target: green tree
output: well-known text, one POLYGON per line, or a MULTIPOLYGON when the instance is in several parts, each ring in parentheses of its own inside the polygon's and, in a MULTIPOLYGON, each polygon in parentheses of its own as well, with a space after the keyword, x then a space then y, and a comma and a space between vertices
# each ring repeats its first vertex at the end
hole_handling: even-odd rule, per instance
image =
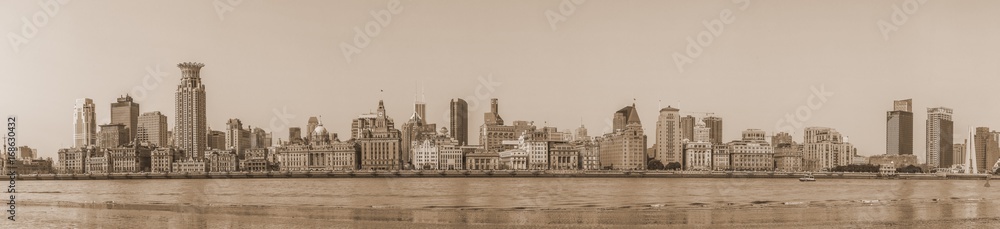
POLYGON ((662 170, 665 168, 664 164, 660 161, 655 159, 648 161, 647 168, 649 170, 662 170))
POLYGON ((897 172, 902 173, 923 173, 922 168, 913 165, 909 165, 907 166, 902 168, 898 168, 897 171, 897 172))
POLYGON ((676 162, 671 162, 667 164, 666 163, 665 169, 670 170, 678 170, 682 167, 680 163, 676 162))

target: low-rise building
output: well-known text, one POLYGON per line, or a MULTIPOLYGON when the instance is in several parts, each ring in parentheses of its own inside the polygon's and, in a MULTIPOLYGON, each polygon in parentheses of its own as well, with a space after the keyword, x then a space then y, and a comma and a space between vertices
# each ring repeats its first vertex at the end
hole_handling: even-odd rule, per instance
POLYGON ((712 166, 713 170, 718 171, 724 171, 732 169, 731 164, 731 156, 729 146, 724 144, 719 145, 713 145, 712 166))
POLYGON ((713 149, 711 142, 687 142, 683 144, 684 150, 684 165, 683 163, 684 170, 705 171, 712 170, 714 158, 712 153, 713 149))
POLYGON ((130 173, 149 172, 151 168, 151 148, 147 146, 135 145, 129 145, 125 146, 117 147, 108 150, 110 157, 109 156, 111 166, 109 170, 113 173, 130 173))
POLYGON ((172 163, 173 173, 203 173, 207 171, 207 164, 204 159, 194 158, 189 158, 185 159, 179 160, 172 163))
POLYGON ((243 159, 240 159, 238 167, 239 167, 241 171, 254 172, 262 172, 269 171, 269 161, 267 160, 268 156, 268 148, 253 148, 245 151, 243 159))
POLYGON ((238 171, 237 164, 237 154, 234 150, 236 149, 224 150, 215 150, 205 151, 206 160, 203 162, 207 163, 206 168, 208 172, 234 172, 238 171))
POLYGON ((443 145, 439 147, 438 169, 447 170, 459 170, 464 169, 464 158, 463 151, 459 145, 455 144, 456 145, 443 145))
POLYGON ((500 159, 498 153, 490 152, 476 152, 465 155, 466 160, 465 164, 467 170, 495 170, 500 169, 500 159))
POLYGON ((500 169, 519 170, 527 170, 529 167, 529 155, 525 150, 521 149, 512 149, 510 150, 506 150, 498 153, 500 166, 500 169))
POLYGON ((58 149, 58 172, 61 173, 72 174, 83 173, 87 172, 84 170, 86 163, 86 149, 76 148, 68 148, 64 149, 58 149))
POLYGON ((156 173, 168 173, 173 171, 172 166, 175 158, 180 158, 179 151, 172 147, 161 147, 152 150, 150 154, 150 171, 156 173))
POLYGON ((558 170, 578 170, 580 166, 580 150, 572 144, 565 142, 552 142, 549 151, 549 169, 558 170))
POLYGON ((774 149, 775 171, 803 171, 802 152, 802 145, 792 143, 792 144, 783 143, 778 145, 774 149))

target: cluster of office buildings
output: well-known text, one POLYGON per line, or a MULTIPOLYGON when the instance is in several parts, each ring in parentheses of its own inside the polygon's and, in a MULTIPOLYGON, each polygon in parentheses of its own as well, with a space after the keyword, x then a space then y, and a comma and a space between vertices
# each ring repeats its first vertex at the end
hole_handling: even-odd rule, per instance
MULTIPOLYGON (((198 63, 181 63, 182 78, 175 93, 175 127, 168 129, 166 116, 157 111, 141 112, 139 106, 127 94, 111 104, 111 123, 96 125, 95 106, 90 99, 77 99, 74 114, 74 147, 59 149, 57 165, 50 170, 61 173, 207 172, 268 171, 398 170, 402 169, 427 170, 644 170, 659 164, 668 169, 704 171, 736 170, 745 171, 822 171, 849 164, 887 164, 899 167, 918 163, 912 155, 912 104, 910 100, 896 101, 887 118, 887 154, 868 157, 859 156, 855 147, 836 129, 824 127, 805 127, 802 142, 796 142, 789 133, 770 134, 758 129, 744 130, 740 139, 726 142, 722 139, 723 119, 711 113, 703 113, 704 117, 682 116, 679 108, 669 107, 660 109, 651 148, 634 103, 612 113, 612 132, 590 137, 583 125, 572 132, 524 121, 505 122, 500 114, 499 101, 494 98, 479 130, 479 145, 469 145, 468 103, 461 99, 452 99, 449 104, 449 125, 440 127, 426 120, 426 105, 421 99, 415 100, 412 116, 397 128, 393 119, 387 116, 383 102, 379 101, 375 112, 362 114, 352 121, 350 135, 342 137, 327 130, 319 117, 310 117, 305 128, 291 127, 287 139, 274 141, 271 134, 262 129, 244 125, 240 119, 229 119, 224 130, 210 130, 206 122, 205 85, 201 82, 200 69, 205 65, 198 63)), ((1000 150, 997 144, 1000 134, 985 127, 978 128, 973 132, 974 148, 952 142, 951 110, 947 108, 928 108, 928 164, 938 169, 964 163, 973 155, 983 161, 996 161, 1000 150)))

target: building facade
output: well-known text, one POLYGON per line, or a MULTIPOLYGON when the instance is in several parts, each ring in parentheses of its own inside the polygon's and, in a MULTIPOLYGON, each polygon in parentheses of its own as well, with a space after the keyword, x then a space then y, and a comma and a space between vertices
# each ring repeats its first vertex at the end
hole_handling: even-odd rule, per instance
POLYGON ((127 140, 130 142, 136 138, 138 126, 138 120, 140 107, 138 103, 135 103, 130 95, 124 95, 126 96, 117 98, 117 102, 111 104, 111 124, 122 124, 128 134, 127 140))
POLYGON ((449 121, 450 119, 450 136, 458 141, 459 145, 468 145, 468 117, 469 113, 468 108, 468 104, 465 100, 458 98, 450 100, 449 121))
POLYGON ((154 146, 163 147, 168 146, 167 135, 168 128, 167 125, 167 117, 158 111, 142 113, 138 118, 136 130, 136 140, 140 143, 148 143, 154 146))
POLYGON ((79 148, 97 144, 97 129, 95 109, 95 105, 91 99, 87 98, 83 98, 78 100, 77 98, 74 109, 74 147, 79 148))
POLYGON ((926 162, 932 168, 949 168, 954 164, 962 161, 954 161, 953 148, 953 138, 954 133, 953 128, 952 113, 952 109, 943 107, 927 108, 927 113, 928 117, 926 121, 926 162))
POLYGON ((187 157, 196 158, 204 158, 204 152, 207 145, 207 137, 206 106, 205 87, 202 83, 200 76, 200 70, 205 64, 186 62, 178 65, 182 72, 182 78, 175 93, 175 127, 173 133, 177 147, 184 152, 187 157))
POLYGON ((893 155, 912 155, 913 126, 912 99, 894 101, 894 110, 887 112, 887 143, 886 154, 893 155))
POLYGON ((394 128, 393 120, 386 116, 383 102, 380 99, 376 115, 363 116, 355 119, 353 127, 357 127, 358 140, 361 150, 361 169, 382 170, 393 170, 402 169, 404 159, 402 158, 401 147, 401 134, 399 130, 394 128))
POLYGON ((670 107, 667 107, 660 110, 656 126, 656 154, 654 158, 658 159, 662 164, 675 163, 684 163, 683 158, 684 154, 683 149, 683 144, 681 132, 679 109, 670 107))
POLYGON ((803 165, 806 171, 822 171, 831 169, 837 166, 842 166, 849 165, 853 157, 856 153, 856 149, 833 128, 821 127, 807 127, 805 130, 803 145, 803 165))
POLYGON ((97 146, 103 148, 112 148, 124 145, 128 143, 128 132, 123 124, 107 124, 103 125, 100 125, 100 131, 98 134, 98 141, 97 146))

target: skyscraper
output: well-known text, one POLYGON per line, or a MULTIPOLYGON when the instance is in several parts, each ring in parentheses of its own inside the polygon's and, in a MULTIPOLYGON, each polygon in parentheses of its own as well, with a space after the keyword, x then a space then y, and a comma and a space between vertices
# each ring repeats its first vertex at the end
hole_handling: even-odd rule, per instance
POLYGON ((974 148, 974 161, 973 165, 974 170, 978 172, 986 170, 987 164, 992 163, 987 160, 988 151, 991 137, 990 130, 988 127, 976 127, 974 135, 974 143, 972 147, 974 148))
POLYGON ((89 145, 96 145, 96 137, 97 127, 95 119, 95 105, 91 99, 87 98, 83 98, 81 99, 77 99, 74 109, 74 147, 78 148, 82 148, 89 145))
MULTIPOLYGON (((658 154, 654 157, 664 164, 676 162, 677 163, 683 163, 683 149, 681 133, 679 109, 670 107, 665 108, 661 108, 656 125, 656 154, 658 154)), ((633 109, 632 115, 635 115, 634 108, 633 109)))
POLYGON ((952 109, 943 107, 927 108, 928 117, 926 121, 926 162, 933 168, 945 168, 950 167, 954 164, 962 162, 960 161, 954 161, 953 129, 952 114, 952 109))
POLYGON ((137 132, 138 119, 140 108, 140 104, 133 102, 133 98, 128 95, 124 95, 126 96, 117 98, 117 102, 111 104, 111 124, 123 124, 126 132, 128 133, 127 141, 130 142, 135 140, 137 132))
MULTIPOLYGON (((681 118, 680 121, 681 134, 682 140, 686 139, 690 141, 696 141, 693 133, 696 123, 696 118, 690 115, 681 118)), ((702 120, 703 124, 704 120, 702 120)))
POLYGON ((138 142, 147 142, 160 147, 167 146, 168 142, 167 137, 168 128, 167 127, 167 117, 158 111, 149 112, 143 113, 138 117, 137 136, 138 142))
POLYGON ((204 152, 207 145, 206 99, 205 94, 205 86, 201 83, 200 70, 205 65, 200 63, 185 62, 178 65, 182 72, 182 78, 175 94, 175 127, 173 134, 176 139, 175 142, 179 149, 183 151, 186 158, 204 158, 204 152))
POLYGON ((886 155, 912 155, 913 127, 913 122, 912 103, 911 99, 894 101, 894 110, 887 112, 887 128, 886 155))
POLYGON ((719 145, 723 144, 723 120, 721 117, 710 116, 703 118, 703 120, 707 127, 711 129, 710 134, 710 140, 713 145, 719 145))
POLYGON ((459 98, 450 100, 450 136, 458 141, 458 145, 468 145, 468 105, 466 101, 462 99, 459 98))
POLYGON ((244 151, 250 148, 250 133, 251 133, 250 129, 244 129, 242 123, 239 119, 229 119, 227 122, 227 128, 225 136, 225 149, 230 150, 234 150, 239 155, 243 155, 244 151))

